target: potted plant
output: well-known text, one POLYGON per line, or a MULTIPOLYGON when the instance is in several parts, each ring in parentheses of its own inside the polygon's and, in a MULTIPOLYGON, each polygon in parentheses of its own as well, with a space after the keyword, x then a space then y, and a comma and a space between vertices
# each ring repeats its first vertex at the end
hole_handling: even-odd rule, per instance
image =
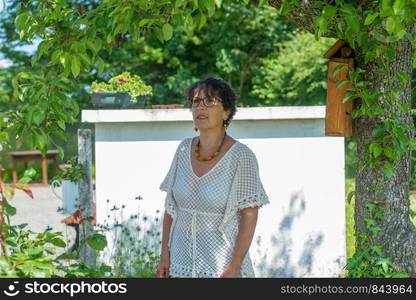
POLYGON ((91 86, 92 100, 94 107, 99 108, 144 108, 145 96, 152 94, 152 86, 146 85, 138 75, 131 75, 130 72, 125 72, 121 74, 113 77, 107 83, 94 81, 91 86))

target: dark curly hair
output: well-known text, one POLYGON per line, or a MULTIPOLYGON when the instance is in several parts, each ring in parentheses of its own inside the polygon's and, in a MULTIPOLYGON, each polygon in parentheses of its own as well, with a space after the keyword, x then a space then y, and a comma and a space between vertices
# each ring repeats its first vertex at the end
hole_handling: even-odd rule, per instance
POLYGON ((184 94, 188 102, 189 107, 192 108, 192 102, 195 93, 197 89, 201 88, 204 92, 206 96, 211 97, 217 97, 221 99, 223 106, 225 111, 229 111, 230 112, 227 120, 224 121, 224 124, 228 127, 232 119, 236 112, 236 104, 237 96, 236 94, 227 82, 221 79, 212 77, 213 76, 208 76, 201 80, 194 83, 185 89, 185 93, 184 94))

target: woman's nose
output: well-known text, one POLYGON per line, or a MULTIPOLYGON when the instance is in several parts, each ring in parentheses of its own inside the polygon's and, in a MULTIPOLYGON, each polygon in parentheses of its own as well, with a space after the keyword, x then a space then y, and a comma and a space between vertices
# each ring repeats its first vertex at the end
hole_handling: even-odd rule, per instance
POLYGON ((201 107, 205 108, 205 104, 204 106, 203 101, 199 101, 198 103, 197 101, 195 108, 199 108, 198 109, 201 107))

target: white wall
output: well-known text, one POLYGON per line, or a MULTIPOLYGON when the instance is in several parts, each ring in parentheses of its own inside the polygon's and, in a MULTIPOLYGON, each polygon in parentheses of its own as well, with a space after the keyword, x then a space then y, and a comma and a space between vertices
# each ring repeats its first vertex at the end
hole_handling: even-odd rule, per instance
MULTIPOLYGON (((227 132, 232 137, 249 146, 255 153, 259 163, 260 175, 271 204, 261 208, 255 235, 250 251, 257 277, 334 277, 341 276, 346 257, 344 187, 344 137, 328 137, 324 136, 325 106, 307 107, 285 107, 239 108, 227 132)), ((165 193, 157 189, 168 170, 178 143, 184 138, 196 135, 189 109, 142 109, 138 110, 102 110, 82 112, 83 122, 96 123, 95 142, 97 221, 101 225, 108 216, 123 211, 123 220, 127 220, 131 214, 147 214, 151 220, 162 215, 165 193), (125 209, 110 211, 110 207, 126 205, 125 209), (140 195, 144 200, 133 200, 140 195)), ((111 255, 111 241, 103 261, 107 261, 111 255)), ((160 229, 161 217, 153 226, 160 229)), ((118 228, 115 233, 121 234, 118 228)))

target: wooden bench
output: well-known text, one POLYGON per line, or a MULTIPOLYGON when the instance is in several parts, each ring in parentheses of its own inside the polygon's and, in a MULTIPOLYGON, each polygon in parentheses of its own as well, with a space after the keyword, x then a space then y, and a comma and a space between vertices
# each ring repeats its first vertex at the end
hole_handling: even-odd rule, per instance
POLYGON ((48 185, 47 164, 47 159, 53 160, 54 164, 54 169, 57 170, 57 158, 58 150, 48 150, 46 156, 42 156, 40 150, 34 151, 23 151, 7 152, 12 158, 13 169, 12 173, 13 179, 13 183, 17 183, 17 169, 16 167, 18 162, 25 162, 25 170, 28 166, 28 162, 33 161, 42 161, 42 176, 43 180, 42 185, 48 185))

